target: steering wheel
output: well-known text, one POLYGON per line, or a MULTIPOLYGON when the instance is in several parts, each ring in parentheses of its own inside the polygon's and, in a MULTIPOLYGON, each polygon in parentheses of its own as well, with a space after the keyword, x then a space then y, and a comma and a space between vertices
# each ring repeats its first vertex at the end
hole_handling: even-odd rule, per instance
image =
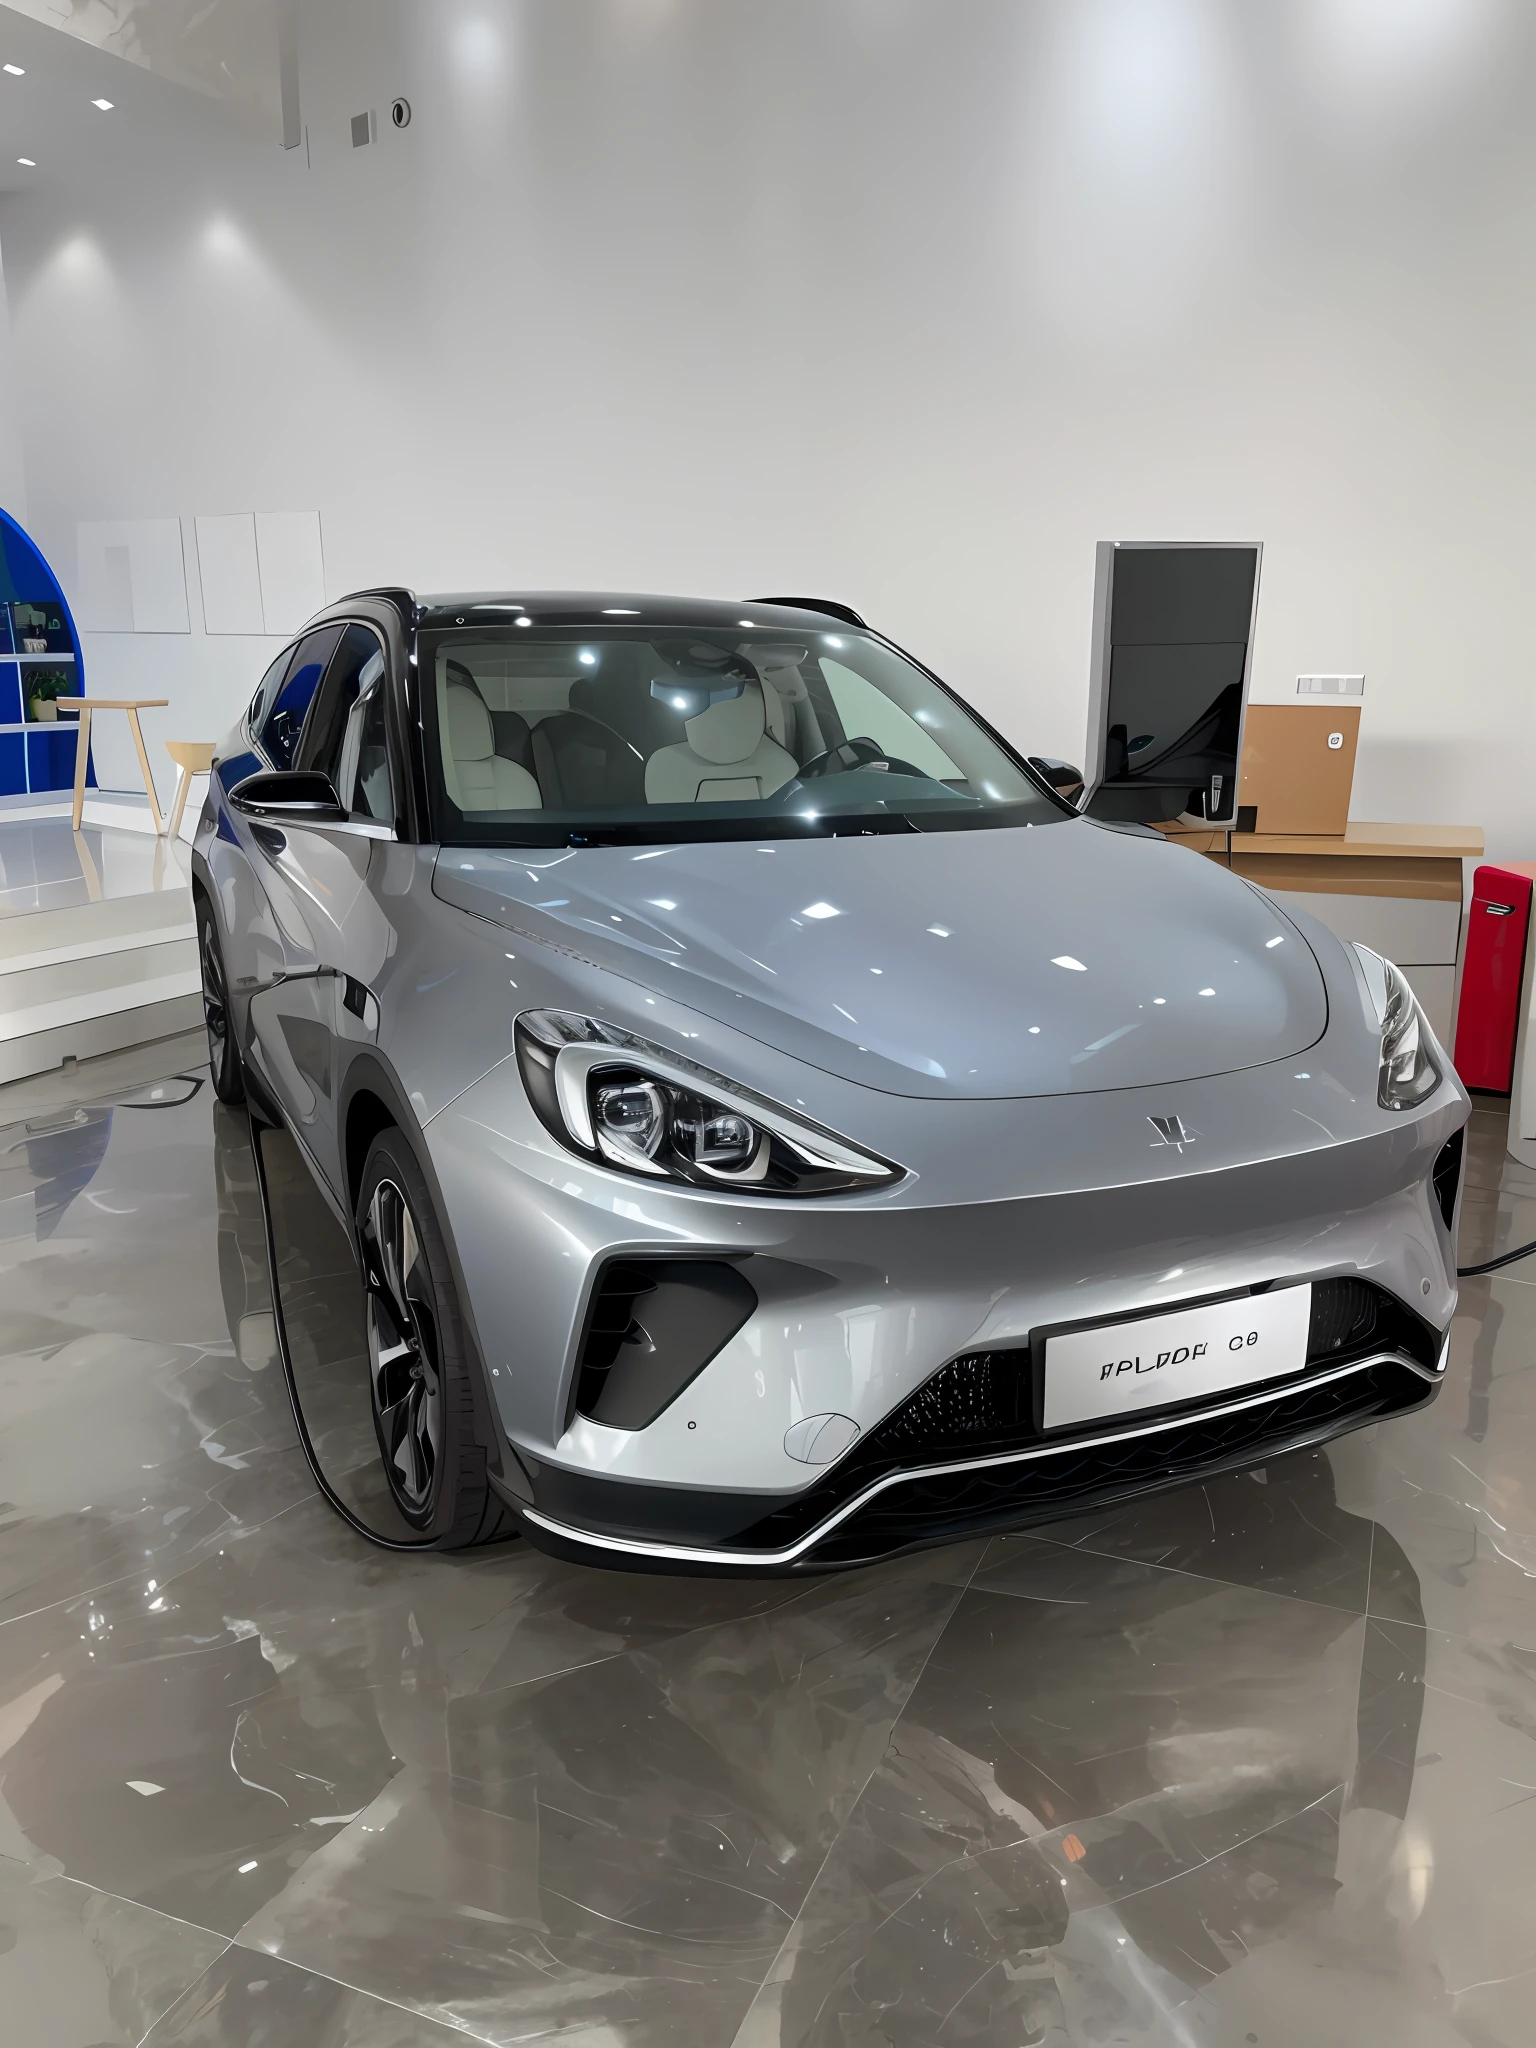
POLYGON ((883 769, 897 767, 875 742, 866 738, 851 739, 814 757, 799 768, 797 779, 801 781, 852 771, 878 763, 883 769))

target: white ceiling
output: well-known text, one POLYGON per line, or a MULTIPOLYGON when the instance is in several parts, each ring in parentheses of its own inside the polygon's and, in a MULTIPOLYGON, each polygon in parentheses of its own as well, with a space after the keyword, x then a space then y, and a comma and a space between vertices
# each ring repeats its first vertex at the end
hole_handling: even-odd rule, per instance
POLYGON ((278 62, 278 17, 285 7, 294 8, 298 0, 0 0, 0 15, 14 13, 63 32, 110 55, 220 102, 249 133, 276 140, 281 132, 278 62))
MULTIPOLYGON (((155 164, 174 160, 193 181, 205 178, 227 153, 279 156, 277 115, 184 83, 142 63, 119 56, 85 37, 42 24, 36 16, 63 0, 30 0, 22 7, 0 0, 0 64, 19 67, 23 75, 0 71, 0 202, 31 193, 70 191, 84 198, 106 187, 131 188, 155 164), (102 113, 92 103, 100 97, 112 101, 112 112, 102 113)), ((0 223, 10 230, 10 216, 0 210, 0 223)), ((84 0, 79 11, 84 15, 96 0, 84 0)), ((169 0, 169 4, 190 6, 193 0, 169 0)))

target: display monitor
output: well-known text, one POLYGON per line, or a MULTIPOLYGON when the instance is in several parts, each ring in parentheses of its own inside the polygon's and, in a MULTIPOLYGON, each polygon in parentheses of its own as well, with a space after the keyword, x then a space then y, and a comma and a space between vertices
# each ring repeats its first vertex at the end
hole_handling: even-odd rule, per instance
POLYGON ((1261 552, 1260 544, 1100 542, 1097 549, 1086 812, 1107 821, 1154 823, 1180 819, 1229 825, 1234 815, 1243 719, 1247 697, 1261 552))

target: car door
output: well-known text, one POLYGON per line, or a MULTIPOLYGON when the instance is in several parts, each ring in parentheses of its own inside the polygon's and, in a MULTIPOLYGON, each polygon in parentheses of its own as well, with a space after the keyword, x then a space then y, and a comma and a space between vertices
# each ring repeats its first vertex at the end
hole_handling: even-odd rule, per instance
POLYGON ((267 669, 242 719, 221 746, 215 770, 217 789, 209 791, 216 830, 205 846, 205 856, 219 908, 226 965, 243 1045, 248 1037, 245 1005, 251 994, 288 965, 284 940, 261 882, 251 824, 228 804, 229 793, 244 780, 275 765, 270 750, 283 729, 272 725, 273 715, 286 692, 288 707, 312 696, 342 630, 339 624, 321 628, 285 649, 267 669))
POLYGON ((289 766, 328 774, 348 815, 341 823, 249 822, 258 876, 282 936, 285 959, 283 974, 252 999, 253 1055, 314 1162, 339 1195, 344 1189, 336 1106, 340 1076, 339 1041, 373 1038, 378 1012, 372 986, 396 944, 394 928, 380 903, 378 876, 395 843, 397 772, 391 753, 386 712, 387 653, 375 628, 355 622, 342 630, 289 751, 289 766))

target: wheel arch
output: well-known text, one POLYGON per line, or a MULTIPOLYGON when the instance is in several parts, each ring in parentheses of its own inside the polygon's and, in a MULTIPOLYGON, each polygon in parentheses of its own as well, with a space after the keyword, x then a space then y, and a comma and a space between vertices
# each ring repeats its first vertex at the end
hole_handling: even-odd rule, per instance
POLYGON ((420 1121, 398 1079, 377 1053, 367 1049, 352 1057, 342 1081, 337 1106, 338 1132, 348 1214, 355 1217, 364 1164, 375 1137, 386 1128, 398 1129, 412 1150, 432 1198, 458 1294, 460 1314, 472 1352, 477 1434, 485 1449, 490 1472, 506 1486, 508 1475, 507 1445, 495 1403, 491 1397, 476 1312, 456 1246, 449 1211, 420 1121))
POLYGON ((195 903, 200 897, 216 915, 217 897, 212 875, 204 856, 194 847, 191 856, 191 869, 190 888, 195 903))
POLYGON ((341 1162, 349 1208, 355 1213, 357 1197, 368 1152, 375 1138, 387 1128, 401 1128, 400 1118, 388 1102, 365 1081, 352 1092, 346 1107, 341 1149, 341 1162))

